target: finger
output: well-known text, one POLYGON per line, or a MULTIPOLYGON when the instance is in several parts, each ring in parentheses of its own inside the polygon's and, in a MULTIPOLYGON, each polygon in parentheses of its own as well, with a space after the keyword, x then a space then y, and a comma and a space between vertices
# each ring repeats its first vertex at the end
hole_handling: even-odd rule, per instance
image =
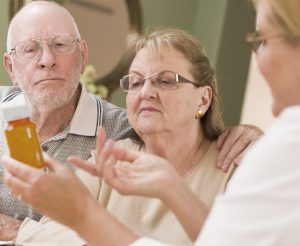
POLYGON ((45 166, 52 172, 54 172, 61 169, 63 166, 58 162, 51 158, 46 154, 45 153, 44 158, 45 166))
POLYGON ((119 178, 116 174, 116 169, 115 169, 117 166, 113 164, 117 161, 116 160, 113 155, 108 160, 103 171, 103 178, 106 183, 110 186, 115 189, 120 193, 125 195, 127 183, 124 183, 124 182, 120 176, 119 178))
POLYGON ((68 157, 67 160, 75 166, 86 171, 87 172, 95 176, 98 176, 97 171, 96 165, 87 161, 81 159, 81 158, 73 156, 74 157, 68 157))
POLYGON ((103 174, 102 174, 105 164, 112 154, 112 150, 113 146, 115 143, 113 140, 109 139, 110 140, 107 140, 101 152, 101 153, 96 160, 96 169, 99 176, 103 176, 103 174))
POLYGON ((233 162, 235 165, 239 165, 241 162, 245 154, 246 153, 247 153, 252 146, 256 143, 256 141, 252 141, 241 153, 242 154, 240 154, 235 158, 233 162))
POLYGON ((107 160, 105 163, 105 165, 103 167, 102 176, 103 174, 103 179, 108 183, 109 183, 113 182, 116 177, 115 174, 114 165, 115 167, 116 160, 112 154, 107 160))
POLYGON ((233 145, 230 151, 222 163, 221 169, 226 172, 229 168, 231 163, 233 163, 237 160, 234 160, 245 153, 244 152, 247 148, 250 145, 251 141, 247 136, 242 135, 233 145))
POLYGON ((138 157, 139 152, 131 151, 115 146, 113 149, 113 153, 116 159, 122 161, 126 161, 131 163, 135 161, 138 157))
POLYGON ((110 185, 120 193, 124 195, 133 195, 137 194, 134 184, 134 179, 130 177, 129 172, 131 172, 127 169, 120 168, 117 166, 115 166, 115 177, 116 177, 110 185))
POLYGON ((4 156, 1 161, 5 166, 6 170, 10 172, 11 174, 12 175, 21 180, 25 182, 27 182, 31 181, 33 177, 35 177, 39 172, 40 174, 41 170, 30 166, 11 158, 12 157, 4 156))
POLYGON ((96 146, 96 153, 97 155, 99 151, 100 153, 103 148, 105 144, 106 138, 106 133, 103 127, 99 127, 97 130, 96 146))
POLYGON ((9 171, 5 173, 5 175, 4 180, 6 184, 12 191, 16 196, 20 196, 19 195, 23 198, 26 190, 28 189, 29 185, 25 182, 21 180, 17 177, 16 177, 11 173, 9 171))
POLYGON ((231 163, 231 162, 235 156, 234 157, 228 156, 232 148, 236 143, 239 139, 243 133, 243 127, 238 127, 240 126, 233 128, 228 131, 228 135, 221 149, 217 159, 217 165, 220 169, 224 164, 224 161, 231 163))
POLYGON ((218 150, 221 150, 227 138, 228 137, 230 132, 230 128, 228 128, 224 130, 218 138, 217 141, 217 146, 216 146, 218 150))

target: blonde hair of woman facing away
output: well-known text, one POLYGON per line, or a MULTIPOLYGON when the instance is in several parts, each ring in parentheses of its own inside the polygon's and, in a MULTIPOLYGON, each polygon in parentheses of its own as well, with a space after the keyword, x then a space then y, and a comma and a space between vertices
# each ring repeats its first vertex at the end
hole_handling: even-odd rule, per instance
MULTIPOLYGON (((269 1, 267 0, 269 9, 267 18, 268 18, 269 23, 275 27, 284 34, 290 44, 295 44, 299 43, 300 31, 300 20, 299 16, 300 6, 300 1, 296 0, 275 0, 269 1)), ((266 0, 253 0, 253 3, 256 8, 259 3, 266 0)))
MULTIPOLYGON (((62 167, 56 168, 57 164, 47 158, 52 171, 51 177, 47 174, 32 174, 31 178, 37 175, 34 182, 43 181, 43 185, 32 185, 30 193, 38 197, 38 201, 25 196, 24 200, 46 215, 76 230, 82 238, 91 245, 127 245, 139 235, 147 235, 175 245, 190 245, 199 233, 216 195, 224 190, 232 173, 233 165, 226 174, 215 166, 218 153, 215 140, 223 128, 214 70, 198 40, 180 29, 164 28, 134 39, 130 45, 130 51, 133 52, 128 75, 124 76, 120 82, 121 87, 127 92, 126 101, 129 122, 141 139, 140 143, 127 138, 115 143, 109 139, 105 144, 105 134, 103 128, 98 131, 97 146, 94 156, 94 164, 74 158, 67 160, 97 177, 78 174, 91 192, 91 196, 76 177, 62 167), (42 191, 42 187, 51 187, 51 192, 42 191), (55 205, 53 201, 60 201, 55 205)), ((26 238, 31 228, 22 228, 22 233, 26 238)), ((81 244, 75 239, 68 238, 68 243, 81 244)), ((19 166, 15 171, 22 173, 19 166)), ((21 169, 28 168, 23 165, 21 169)), ((26 242, 16 241, 21 244, 26 242)))

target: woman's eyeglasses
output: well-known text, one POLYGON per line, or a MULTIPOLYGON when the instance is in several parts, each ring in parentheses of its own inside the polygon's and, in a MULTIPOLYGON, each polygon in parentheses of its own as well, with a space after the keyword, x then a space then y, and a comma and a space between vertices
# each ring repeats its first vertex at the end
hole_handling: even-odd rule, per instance
POLYGON ((153 84, 153 86, 162 90, 168 90, 178 88, 178 86, 182 83, 190 83, 197 87, 201 86, 199 85, 195 82, 191 81, 176 73, 171 71, 161 71, 163 72, 155 73, 149 77, 145 78, 139 75, 135 74, 127 75, 123 77, 120 81, 120 87, 126 92, 136 92, 140 91, 144 84, 147 79, 150 79, 153 84))
POLYGON ((278 38, 283 36, 283 34, 264 35, 263 35, 258 31, 253 31, 255 32, 248 33, 246 37, 246 41, 250 46, 252 50, 256 53, 261 46, 262 45, 267 41, 268 41, 271 39, 278 38))

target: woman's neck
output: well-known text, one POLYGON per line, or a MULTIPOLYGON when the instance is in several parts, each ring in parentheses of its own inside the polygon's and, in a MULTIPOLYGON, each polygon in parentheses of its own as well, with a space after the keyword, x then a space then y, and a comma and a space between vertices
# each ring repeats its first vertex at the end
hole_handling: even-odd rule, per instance
POLYGON ((148 153, 154 154, 166 159, 171 162, 171 163, 181 176, 185 176, 189 174, 198 164, 205 154, 211 142, 205 137, 201 131, 197 134, 183 134, 179 137, 177 133, 175 137, 171 137, 161 136, 164 134, 159 134, 148 136, 143 137, 144 143, 143 150, 148 153))

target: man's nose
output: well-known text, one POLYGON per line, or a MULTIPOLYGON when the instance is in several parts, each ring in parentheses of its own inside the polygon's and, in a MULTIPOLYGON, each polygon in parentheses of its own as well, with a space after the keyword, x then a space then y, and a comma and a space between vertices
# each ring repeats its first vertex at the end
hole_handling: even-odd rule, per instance
POLYGON ((56 64, 56 56, 52 50, 49 44, 47 43, 42 43, 41 46, 41 53, 38 61, 38 65, 43 68, 50 68, 55 66, 56 64))

